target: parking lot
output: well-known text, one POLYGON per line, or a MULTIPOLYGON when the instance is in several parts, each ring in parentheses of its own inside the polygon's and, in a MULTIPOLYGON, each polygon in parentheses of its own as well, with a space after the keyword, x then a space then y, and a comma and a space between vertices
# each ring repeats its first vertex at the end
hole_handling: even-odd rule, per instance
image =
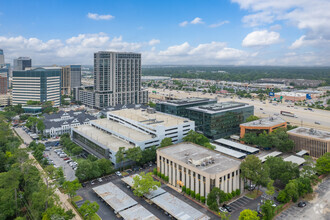
MULTIPOLYGON (((98 180, 93 181, 93 186, 90 182, 84 187, 77 191, 77 194, 83 197, 83 201, 78 202, 78 206, 82 204, 84 200, 96 201, 99 204, 100 208, 97 214, 103 219, 120 219, 114 213, 111 207, 108 206, 102 199, 98 198, 96 194, 93 192, 92 188, 106 183, 111 182, 117 186, 128 195, 136 201, 146 209, 154 215, 160 219, 170 219, 169 214, 164 211, 156 205, 148 203, 145 199, 138 197, 134 195, 132 190, 121 180, 122 179, 114 174, 105 178, 102 178, 102 182, 96 181, 98 180)), ((178 198, 201 212, 205 213, 207 215, 212 219, 218 219, 220 218, 210 212, 206 209, 195 203, 195 202, 164 184, 160 187, 166 191, 174 195, 178 198)), ((155 165, 153 167, 149 167, 138 172, 132 172, 130 175, 141 172, 151 172, 155 165)))
POLYGON ((71 166, 65 161, 63 159, 65 158, 59 158, 61 157, 54 152, 54 148, 53 148, 49 151, 45 151, 45 153, 48 157, 49 159, 53 160, 54 165, 58 167, 62 167, 64 172, 64 174, 66 178, 66 180, 70 181, 74 181, 72 180, 76 179, 75 172, 71 166))

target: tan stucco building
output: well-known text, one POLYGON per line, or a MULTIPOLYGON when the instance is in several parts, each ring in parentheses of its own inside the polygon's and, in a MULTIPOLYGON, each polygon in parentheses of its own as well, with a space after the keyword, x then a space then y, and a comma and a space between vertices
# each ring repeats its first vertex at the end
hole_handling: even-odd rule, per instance
POLYGON ((159 149, 157 149, 157 170, 169 178, 169 183, 177 188, 184 186, 198 193, 202 196, 206 197, 213 187, 217 187, 227 193, 231 192, 239 188, 242 192, 243 186, 243 182, 240 177, 240 165, 241 161, 232 157, 226 156, 216 151, 188 142, 184 142, 159 149))
POLYGON ((317 158, 328 152, 330 152, 330 132, 322 131, 311 128, 299 127, 289 131, 287 131, 289 138, 293 140, 295 144, 294 150, 296 151, 305 150, 309 153, 309 155, 313 157, 317 157, 317 158))

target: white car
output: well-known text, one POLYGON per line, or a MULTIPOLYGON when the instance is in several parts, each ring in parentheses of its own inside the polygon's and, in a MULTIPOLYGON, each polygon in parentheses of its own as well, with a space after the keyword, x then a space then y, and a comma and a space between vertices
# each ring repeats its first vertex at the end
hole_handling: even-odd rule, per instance
POLYGON ((120 177, 121 175, 122 177, 122 175, 120 171, 116 171, 115 174, 120 177))
POLYGON ((228 212, 227 209, 226 209, 223 207, 219 207, 219 210, 224 213, 227 213, 228 212))

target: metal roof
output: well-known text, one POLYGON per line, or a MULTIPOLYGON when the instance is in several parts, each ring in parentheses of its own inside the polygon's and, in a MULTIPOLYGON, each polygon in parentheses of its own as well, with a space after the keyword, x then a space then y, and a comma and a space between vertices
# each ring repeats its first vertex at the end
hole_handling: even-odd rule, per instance
POLYGON ((93 188, 94 192, 98 194, 106 203, 114 209, 115 213, 117 213, 138 204, 137 202, 124 192, 118 187, 111 182, 106 184, 96 187, 93 188))
MULTIPOLYGON (((146 198, 151 199, 162 194, 166 193, 166 191, 159 187, 157 187, 157 189, 152 191, 149 193, 144 195, 146 198)), ((133 188, 134 182, 133 178, 138 175, 140 174, 133 174, 135 175, 128 176, 124 178, 122 178, 122 181, 126 183, 128 185, 133 188)))
POLYGON ((218 139, 213 142, 215 142, 219 144, 220 144, 234 148, 245 151, 250 153, 254 153, 259 152, 259 149, 257 148, 251 147, 247 145, 243 144, 242 144, 225 139, 221 138, 222 139, 218 139))
POLYGON ((246 157, 247 155, 247 154, 237 151, 233 150, 223 146, 216 144, 213 143, 212 146, 213 144, 216 148, 214 149, 219 152, 236 158, 241 159, 246 157))
POLYGON ((158 218, 141 205, 139 204, 137 205, 136 205, 123 211, 119 212, 120 216, 124 218, 126 220, 156 220, 160 219, 158 218))
POLYGON ((169 193, 166 193, 151 199, 154 203, 167 212, 175 218, 179 220, 205 220, 210 219, 207 215, 203 213, 189 205, 185 202, 179 199, 173 195, 169 193))
POLYGON ((259 159, 263 162, 265 162, 268 156, 269 157, 274 157, 278 156, 282 154, 282 152, 277 151, 273 151, 275 152, 272 152, 266 155, 259 157, 259 159))
POLYGON ((309 152, 305 150, 302 150, 297 153, 295 154, 298 156, 302 156, 300 157, 304 156, 304 155, 309 153, 309 152))
POLYGON ((292 155, 284 159, 284 161, 287 161, 298 164, 299 166, 305 162, 305 159, 303 158, 292 155))

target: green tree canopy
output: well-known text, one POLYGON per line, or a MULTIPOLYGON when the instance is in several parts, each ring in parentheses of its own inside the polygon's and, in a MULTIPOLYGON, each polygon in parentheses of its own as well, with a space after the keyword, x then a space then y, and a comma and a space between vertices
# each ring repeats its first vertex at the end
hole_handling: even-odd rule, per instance
POLYGON ((260 119, 260 118, 254 115, 250 115, 246 120, 246 122, 249 122, 254 121, 260 119))
POLYGON ((63 184, 63 188, 68 195, 69 195, 71 199, 76 195, 76 191, 82 187, 82 186, 78 180, 79 179, 76 179, 72 181, 65 181, 63 184))
POLYGON ((167 137, 165 138, 161 141, 160 145, 161 149, 162 147, 166 147, 172 145, 173 145, 172 140, 171 138, 167 137))
POLYGON ((143 172, 142 172, 134 177, 133 176, 133 181, 134 195, 141 197, 145 194, 148 194, 150 191, 155 190, 159 187, 161 186, 160 182, 154 180, 152 176, 152 173, 148 173, 146 174, 143 172))
POLYGON ((187 142, 191 142, 210 149, 214 150, 215 148, 212 144, 211 146, 209 139, 202 134, 195 132, 197 131, 190 130, 187 135, 182 139, 187 142))
POLYGON ((239 219, 240 220, 259 220, 260 218, 258 217, 258 213, 256 211, 248 209, 243 210, 240 214, 239 219))
POLYGON ((319 158, 317 159, 316 164, 316 169, 319 174, 329 174, 330 172, 330 152, 328 152, 326 153, 319 158))
POLYGON ((95 214, 99 209, 99 204, 98 206, 97 202, 92 202, 92 203, 88 200, 86 200, 78 210, 82 215, 84 219, 88 219, 89 220, 93 219, 93 217, 95 214))

